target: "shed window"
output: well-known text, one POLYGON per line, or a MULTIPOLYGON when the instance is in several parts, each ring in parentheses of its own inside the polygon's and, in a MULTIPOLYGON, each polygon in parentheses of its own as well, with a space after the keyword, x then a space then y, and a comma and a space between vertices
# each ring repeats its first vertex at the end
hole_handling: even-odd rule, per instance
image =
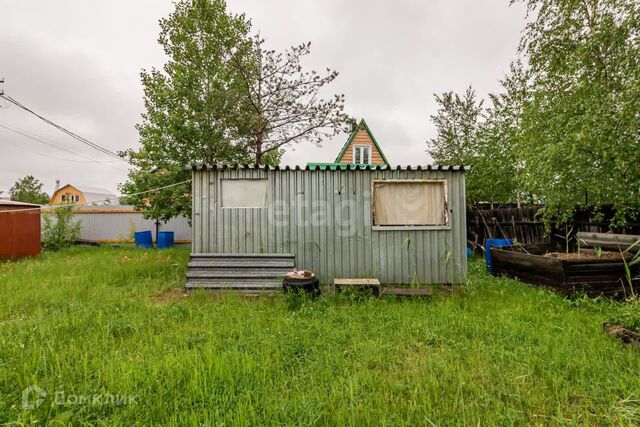
POLYGON ((267 183, 268 179, 221 179, 221 206, 224 208, 266 208, 267 183))
POLYGON ((446 226, 448 221, 446 192, 446 181, 404 180, 373 181, 373 224, 379 226, 446 226))
POLYGON ((370 164, 370 160, 371 156, 370 153, 371 147, 367 145, 354 145, 353 150, 353 158, 355 164, 370 164))

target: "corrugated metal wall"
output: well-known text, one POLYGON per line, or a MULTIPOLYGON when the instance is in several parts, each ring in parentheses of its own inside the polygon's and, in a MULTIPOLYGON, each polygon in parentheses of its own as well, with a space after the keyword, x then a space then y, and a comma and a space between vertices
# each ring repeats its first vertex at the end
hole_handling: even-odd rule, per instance
POLYGON ((449 170, 340 170, 336 171, 241 168, 194 170, 193 175, 193 230, 192 247, 194 253, 293 253, 298 267, 316 272, 323 283, 328 283, 335 277, 376 277, 383 283, 409 284, 418 283, 460 283, 466 279, 466 229, 464 172, 449 170), (447 184, 450 228, 435 230, 373 230, 371 223, 371 187, 373 179, 447 179, 447 184), (220 179, 265 178, 269 179, 268 209, 255 208, 233 209, 219 207, 220 179))
MULTIPOLYGON (((131 206, 107 206, 85 207, 75 212, 74 219, 82 221, 80 239, 93 242, 132 242, 132 231, 140 231, 151 230, 155 240, 155 221, 151 219, 144 219, 141 212, 134 211, 131 206)), ((177 217, 169 220, 166 224, 161 222, 159 231, 174 231, 174 240, 178 243, 191 242, 192 231, 187 218, 183 217, 177 217)))
POLYGON ((35 210, 31 207, 22 208, 17 206, 7 205, 9 206, 0 206, 0 260, 17 258, 38 255, 41 249, 40 228, 40 209, 35 210))

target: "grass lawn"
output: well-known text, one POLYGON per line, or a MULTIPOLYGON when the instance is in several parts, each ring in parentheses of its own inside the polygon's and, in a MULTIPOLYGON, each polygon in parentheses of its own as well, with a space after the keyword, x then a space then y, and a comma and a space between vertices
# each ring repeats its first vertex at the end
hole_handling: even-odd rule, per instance
POLYGON ((624 346, 602 333, 602 325, 616 306, 604 301, 569 301, 548 292, 485 274, 481 260, 471 262, 469 284, 452 292, 437 292, 430 299, 405 301, 348 295, 326 296, 314 301, 285 296, 259 297, 222 296, 199 292, 186 297, 180 295, 189 249, 155 251, 108 247, 100 248, 73 248, 31 260, 0 264, 0 422, 69 424, 146 425, 276 424, 299 425, 425 425, 438 424, 494 425, 565 424, 630 425, 640 423, 640 350, 624 346), (36 384, 46 393, 39 402, 37 389, 26 397, 34 409, 22 408, 22 390, 36 384))

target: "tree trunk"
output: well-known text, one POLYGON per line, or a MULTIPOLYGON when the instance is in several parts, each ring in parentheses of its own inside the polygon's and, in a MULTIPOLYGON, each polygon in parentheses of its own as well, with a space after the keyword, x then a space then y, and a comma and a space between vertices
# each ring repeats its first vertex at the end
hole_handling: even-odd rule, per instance
POLYGON ((263 131, 260 125, 260 123, 257 127, 256 138, 256 157, 255 162, 258 167, 261 163, 262 156, 263 154, 262 150, 263 140, 263 131))
POLYGON ((258 144, 256 147, 256 153, 255 166, 259 166, 261 163, 262 156, 261 145, 258 144))

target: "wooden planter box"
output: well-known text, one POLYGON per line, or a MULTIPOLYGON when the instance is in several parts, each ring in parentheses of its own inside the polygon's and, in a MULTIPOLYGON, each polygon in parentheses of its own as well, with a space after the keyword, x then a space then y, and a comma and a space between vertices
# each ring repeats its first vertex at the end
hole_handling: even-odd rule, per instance
MULTIPOLYGON (((601 295, 614 298, 625 298, 625 289, 630 290, 625 274, 623 259, 566 259, 550 256, 543 256, 547 251, 545 245, 532 245, 523 247, 528 253, 517 247, 492 248, 491 253, 495 275, 504 275, 516 278, 524 282, 549 288, 572 298, 581 293, 590 296, 597 296, 601 295)), ((639 272, 638 266, 633 266, 632 271, 632 277, 636 277, 639 272)), ((635 283, 635 289, 638 290, 638 283, 635 283)))

